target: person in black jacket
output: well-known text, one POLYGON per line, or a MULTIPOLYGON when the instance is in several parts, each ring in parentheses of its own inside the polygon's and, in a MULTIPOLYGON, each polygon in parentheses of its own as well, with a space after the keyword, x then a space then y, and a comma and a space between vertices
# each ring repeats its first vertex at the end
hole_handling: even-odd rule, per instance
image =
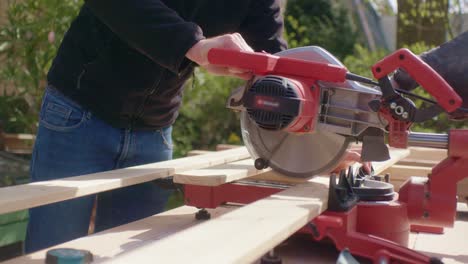
MULTIPOLYGON (((286 49, 286 44, 283 38, 283 19, 280 6, 282 0, 240 0, 234 1, 202 0, 87 0, 65 35, 48 75, 48 83, 43 100, 37 137, 31 163, 31 176, 33 181, 42 181, 92 173, 156 162, 172 158, 171 127, 175 120, 181 103, 183 84, 191 75, 195 66, 199 65, 214 74, 233 76, 246 79, 250 78, 249 72, 210 65, 206 58, 209 49, 216 47, 244 50, 264 51, 274 53, 286 49)), ((155 214, 163 210, 169 193, 152 183, 144 183, 133 186, 31 209, 25 248, 27 253, 86 235, 93 203, 97 198, 97 210, 95 230, 99 231, 155 214)))

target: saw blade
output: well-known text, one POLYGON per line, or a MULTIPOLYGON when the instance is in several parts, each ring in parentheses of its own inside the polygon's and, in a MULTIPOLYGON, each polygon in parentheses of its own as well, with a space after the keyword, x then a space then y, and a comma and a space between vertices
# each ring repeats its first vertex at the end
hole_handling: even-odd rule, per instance
POLYGON ((318 131, 315 133, 299 134, 289 133, 282 131, 273 131, 260 128, 254 121, 252 121, 246 112, 241 112, 241 125, 243 140, 249 152, 254 159, 259 158, 268 160, 269 166, 275 170, 288 176, 306 178, 333 170, 342 160, 350 144, 350 140, 346 137, 335 133, 323 131, 318 131))

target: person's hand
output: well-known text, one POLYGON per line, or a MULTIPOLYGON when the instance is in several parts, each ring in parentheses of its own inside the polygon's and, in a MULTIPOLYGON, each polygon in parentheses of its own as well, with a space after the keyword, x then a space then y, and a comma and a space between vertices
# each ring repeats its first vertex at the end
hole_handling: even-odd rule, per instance
POLYGON ((186 57, 199 65, 204 68, 210 73, 216 75, 232 76, 240 78, 247 80, 252 77, 252 73, 246 70, 242 69, 223 67, 215 65, 210 64, 208 60, 208 53, 210 49, 215 48, 220 48, 237 50, 242 51, 254 51, 245 41, 239 33, 233 33, 202 40, 198 42, 186 53, 186 57))
MULTIPOLYGON (((439 47, 426 52, 420 55, 420 58, 424 61, 443 77, 447 81, 463 100, 463 108, 468 108, 468 49, 468 32, 465 32, 456 38, 444 44, 439 47)), ((409 75, 406 71, 400 69, 394 74, 394 79, 403 90, 411 90, 419 86, 409 75)), ((450 114, 450 118, 458 120, 468 119, 468 112, 456 111, 450 114)))
POLYGON ((359 148, 350 148, 352 149, 346 151, 345 157, 341 163, 333 170, 333 172, 338 173, 342 170, 346 169, 356 163, 362 163, 363 168, 366 173, 370 174, 371 172, 371 162, 362 162, 361 159, 361 149, 359 148))

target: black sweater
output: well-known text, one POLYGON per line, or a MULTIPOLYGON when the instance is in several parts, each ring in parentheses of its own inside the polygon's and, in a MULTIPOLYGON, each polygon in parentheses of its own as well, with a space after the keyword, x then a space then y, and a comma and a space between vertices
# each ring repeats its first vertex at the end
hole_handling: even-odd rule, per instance
POLYGON ((94 114, 115 127, 141 129, 156 129, 170 125, 175 121, 181 101, 183 84, 192 74, 194 63, 185 58, 186 52, 200 39, 238 31, 255 50, 274 53, 286 48, 286 44, 282 37, 283 31, 283 18, 280 11, 280 0, 96 0, 87 0, 66 34, 48 75, 49 84, 90 110, 94 114))

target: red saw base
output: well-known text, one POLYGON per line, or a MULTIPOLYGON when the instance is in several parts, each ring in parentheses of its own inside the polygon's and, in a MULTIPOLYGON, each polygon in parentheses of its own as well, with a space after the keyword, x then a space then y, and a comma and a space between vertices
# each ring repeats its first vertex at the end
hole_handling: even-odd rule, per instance
MULTIPOLYGON (((443 263, 439 260, 407 248, 410 230, 421 232, 443 233, 443 227, 452 227, 455 220, 456 210, 456 189, 457 183, 468 176, 468 130, 450 130, 449 135, 448 157, 435 167, 427 178, 411 177, 402 186, 399 193, 393 201, 383 202, 359 202, 344 212, 337 212, 330 209, 314 219, 299 231, 311 235, 314 240, 321 240, 327 237, 334 241, 336 247, 340 250, 347 248, 353 254, 371 259, 376 263, 443 263)), ((248 204, 276 193, 285 189, 269 185, 252 185, 236 183, 229 183, 214 187, 206 186, 185 185, 185 201, 186 205, 202 208, 215 208, 225 203, 235 203, 248 204)))
MULTIPOLYGON (((319 241, 326 237, 334 241, 337 250, 348 248, 352 254, 368 258, 377 263, 391 263, 395 261, 399 263, 431 263, 431 258, 427 256, 407 248, 410 230, 406 204, 395 201, 388 202, 360 202, 348 212, 334 212, 326 211, 312 221, 298 232, 311 235, 313 239, 319 241), (386 260, 390 262, 380 262, 386 260)), ((203 208, 215 208, 225 203, 236 203, 247 204, 274 194, 284 189, 278 188, 229 183, 214 187, 204 186, 185 185, 185 201, 187 205, 203 208)))

